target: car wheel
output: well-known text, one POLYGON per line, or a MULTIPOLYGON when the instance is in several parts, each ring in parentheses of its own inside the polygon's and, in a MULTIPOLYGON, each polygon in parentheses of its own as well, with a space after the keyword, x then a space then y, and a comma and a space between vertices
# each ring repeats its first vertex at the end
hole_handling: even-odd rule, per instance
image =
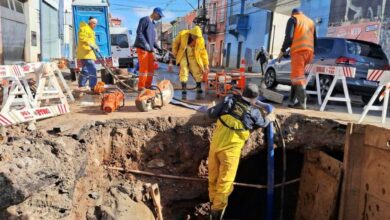
POLYGON ((277 86, 276 77, 276 73, 274 69, 268 69, 266 73, 265 74, 264 78, 264 82, 267 88, 275 88, 277 86))
MULTIPOLYGON (((330 88, 331 82, 332 84, 333 77, 331 76, 320 76, 320 93, 322 98, 325 98, 330 88)), ((333 92, 332 94, 334 94, 333 92)))

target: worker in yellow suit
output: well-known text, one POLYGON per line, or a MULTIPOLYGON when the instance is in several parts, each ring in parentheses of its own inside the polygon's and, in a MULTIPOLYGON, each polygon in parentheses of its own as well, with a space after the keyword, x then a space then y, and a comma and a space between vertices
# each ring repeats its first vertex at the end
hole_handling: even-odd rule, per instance
POLYGON ((98 22, 96 18, 90 17, 88 21, 88 24, 84 22, 81 22, 78 34, 77 57, 82 63, 82 69, 79 78, 79 86, 80 90, 88 90, 92 89, 93 90, 97 82, 97 78, 96 71, 97 73, 95 62, 96 56, 92 48, 99 50, 99 49, 96 43, 95 34, 94 30, 98 22), (87 81, 89 81, 89 87, 85 86, 87 81))
POLYGON ((202 82, 203 74, 209 72, 209 64, 207 51, 205 47, 205 41, 202 35, 202 32, 199 26, 195 26, 192 30, 185 30, 181 31, 175 39, 172 46, 172 52, 176 59, 176 63, 180 65, 180 71, 179 75, 180 81, 182 85, 182 95, 186 94, 187 85, 189 72, 191 72, 196 82, 197 90, 198 93, 202 93, 201 82, 202 82))
POLYGON ((224 101, 213 107, 208 110, 209 118, 218 118, 215 130, 214 130, 210 147, 208 160, 209 184, 209 197, 211 204, 211 208, 210 219, 222 219, 224 211, 227 206, 229 196, 233 190, 233 184, 236 174, 240 158, 241 150, 248 139, 250 135, 250 130, 262 127, 266 127, 269 123, 275 119, 273 113, 269 114, 264 118, 258 109, 251 106, 256 103, 259 92, 258 86, 254 84, 248 84, 244 90, 242 95, 227 96, 224 101))

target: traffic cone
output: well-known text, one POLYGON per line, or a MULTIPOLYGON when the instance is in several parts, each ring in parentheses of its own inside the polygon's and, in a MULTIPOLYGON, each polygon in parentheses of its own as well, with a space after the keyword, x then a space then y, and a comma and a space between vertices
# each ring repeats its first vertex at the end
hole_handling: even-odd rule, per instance
POLYGON ((246 67, 246 63, 245 59, 243 59, 241 60, 240 69, 240 79, 238 83, 238 86, 242 91, 245 87, 246 82, 245 71, 246 67))
POLYGON ((167 70, 169 73, 173 73, 173 66, 172 59, 169 60, 168 70, 167 70))

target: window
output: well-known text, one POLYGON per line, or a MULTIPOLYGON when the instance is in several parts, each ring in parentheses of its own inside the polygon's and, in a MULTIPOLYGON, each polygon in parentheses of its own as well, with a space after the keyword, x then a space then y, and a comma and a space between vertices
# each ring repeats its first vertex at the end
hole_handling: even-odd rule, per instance
POLYGON ((220 14, 219 15, 219 22, 224 22, 225 18, 225 6, 226 8, 225 1, 223 0, 221 1, 220 10, 218 10, 220 14))
POLYGON ((213 3, 212 5, 211 3, 211 13, 210 24, 216 24, 217 8, 217 3, 213 3))
POLYGON ((21 2, 17 1, 15 1, 15 5, 16 11, 23 14, 23 4, 21 2))
POLYGON ((37 46, 37 33, 35 31, 31 31, 31 46, 37 46))
POLYGON ((128 39, 126 34, 112 34, 111 37, 111 45, 114 46, 118 46, 122 48, 128 48, 129 46, 128 39))
POLYGON ((331 53, 333 49, 334 44, 334 40, 328 39, 318 39, 316 44, 315 53, 318 54, 322 54, 331 53))
POLYGON ((0 5, 3 7, 9 8, 9 5, 8 0, 0 0, 0 5))
POLYGON ((12 10, 15 10, 14 5, 14 1, 12 0, 9 1, 10 5, 10 9, 12 10))
POLYGON ((372 43, 357 41, 350 40, 346 41, 347 45, 347 49, 349 54, 356 55, 378 59, 385 60, 386 56, 383 51, 381 47, 381 46, 372 43))
POLYGON ((232 16, 234 11, 234 7, 233 9, 234 4, 234 0, 230 0, 230 6, 229 4, 230 12, 230 16, 232 16))

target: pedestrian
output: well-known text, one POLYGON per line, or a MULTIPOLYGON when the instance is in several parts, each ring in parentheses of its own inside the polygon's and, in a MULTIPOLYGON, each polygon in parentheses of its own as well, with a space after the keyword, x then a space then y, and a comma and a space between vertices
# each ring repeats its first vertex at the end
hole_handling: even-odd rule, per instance
POLYGON ((250 135, 250 130, 260 128, 266 127, 270 122, 275 120, 274 112, 263 117, 259 109, 251 106, 257 102, 259 94, 259 90, 256 84, 248 84, 245 88, 242 95, 234 95, 228 96, 220 103, 208 110, 208 114, 210 118, 218 119, 213 134, 210 147, 208 161, 209 183, 209 197, 211 204, 211 210, 210 219, 222 219, 224 211, 227 206, 229 196, 233 190, 233 184, 236 174, 240 158, 241 150, 248 139, 250 135))
POLYGON ((263 46, 262 46, 256 58, 256 61, 259 61, 260 63, 262 75, 264 76, 265 73, 264 72, 265 65, 268 61, 269 59, 269 55, 268 53, 263 46))
POLYGON ((306 91, 305 87, 306 83, 305 74, 305 66, 313 61, 316 39, 315 23, 298 9, 293 9, 291 18, 289 19, 287 24, 284 42, 280 53, 278 57, 279 62, 289 47, 290 48, 291 60, 291 73, 290 77, 291 81, 291 89, 289 103, 289 107, 301 109, 306 109, 306 91))
POLYGON ((186 94, 187 85, 189 72, 191 72, 196 82, 197 93, 202 93, 201 83, 202 81, 203 75, 209 71, 209 64, 207 51, 205 47, 205 41, 203 37, 202 32, 199 26, 195 26, 192 30, 185 30, 181 31, 175 39, 172 46, 172 52, 176 59, 176 63, 180 65, 180 71, 179 76, 182 87, 182 95, 186 94))
POLYGON ((88 24, 84 22, 81 22, 79 28, 78 36, 77 55, 77 59, 81 60, 82 67, 78 83, 79 89, 85 91, 93 89, 97 83, 96 65, 95 64, 96 56, 93 50, 93 48, 98 51, 99 49, 96 43, 95 34, 94 30, 98 22, 96 18, 90 17, 88 21, 88 24), (85 85, 89 80, 89 87, 85 85))
POLYGON ((147 88, 151 87, 153 79, 154 71, 154 49, 160 50, 156 40, 155 21, 159 20, 164 16, 161 8, 156 7, 151 15, 141 18, 138 25, 136 39, 134 45, 137 51, 138 58, 139 64, 139 75, 138 90, 139 92, 147 88))

